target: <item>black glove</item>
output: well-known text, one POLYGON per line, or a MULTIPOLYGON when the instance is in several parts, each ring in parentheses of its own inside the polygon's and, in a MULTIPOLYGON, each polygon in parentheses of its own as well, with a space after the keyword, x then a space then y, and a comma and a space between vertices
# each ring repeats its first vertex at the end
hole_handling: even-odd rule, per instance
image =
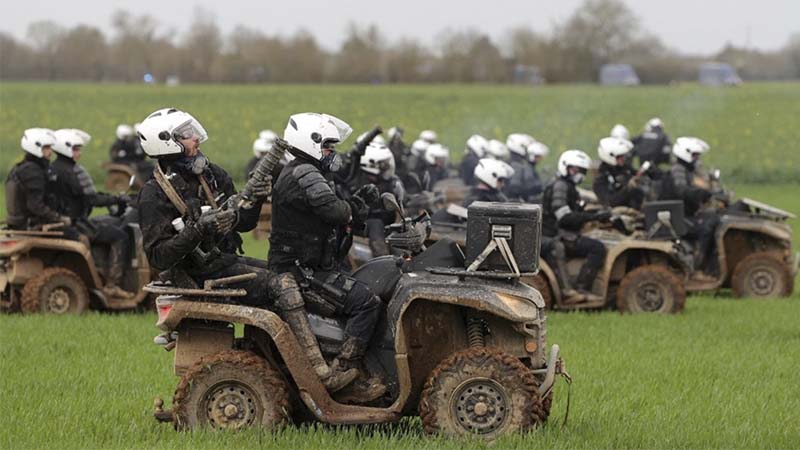
POLYGON ((212 237, 216 234, 226 234, 231 231, 236 221, 236 212, 232 209, 216 209, 202 214, 196 223, 195 227, 203 237, 212 237))
POLYGON ((369 206, 367 206, 362 198, 354 195, 348 200, 351 210, 352 222, 358 224, 363 224, 366 220, 369 213, 369 206))
POLYGON ((607 222, 611 219, 612 213, 609 211, 600 211, 595 213, 594 214, 592 218, 592 219, 596 221, 603 222, 607 222))
POLYGON ((272 189, 272 178, 273 177, 269 176, 262 180, 254 179, 250 186, 251 190, 250 192, 252 200, 259 201, 265 199, 271 195, 272 189))
POLYGON ((376 204, 376 203, 380 198, 380 192, 377 187, 373 184, 366 184, 358 189, 352 196, 357 197, 361 200, 367 205, 371 206, 376 204))
POLYGON ((124 206, 130 204, 132 200, 130 196, 126 194, 120 194, 116 196, 116 203, 124 206))

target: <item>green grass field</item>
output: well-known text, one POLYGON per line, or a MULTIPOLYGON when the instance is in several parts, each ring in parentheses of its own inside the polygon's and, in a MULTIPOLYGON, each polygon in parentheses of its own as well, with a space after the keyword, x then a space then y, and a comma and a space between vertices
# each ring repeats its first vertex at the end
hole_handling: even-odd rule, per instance
POLYGON ((84 153, 84 163, 97 177, 102 173, 99 164, 105 160, 117 124, 139 122, 149 113, 164 106, 175 106, 192 112, 204 125, 211 136, 203 150, 239 178, 251 153, 252 141, 263 127, 282 131, 290 114, 305 111, 327 112, 343 118, 355 128, 354 137, 374 125, 401 126, 408 130, 409 141, 423 128, 437 129, 443 141, 458 158, 466 140, 473 132, 504 139, 509 132, 527 132, 549 145, 555 154, 544 164, 554 166, 557 153, 568 148, 582 148, 594 156, 597 143, 618 122, 625 124, 636 135, 648 118, 660 115, 673 138, 682 135, 696 135, 708 141, 712 148, 708 165, 719 166, 730 180, 766 182, 796 182, 800 156, 796 148, 800 136, 796 121, 800 113, 800 83, 748 84, 736 89, 711 89, 693 85, 645 87, 625 89, 587 85, 534 87, 437 85, 421 86, 227 86, 223 85, 175 87, 128 85, 2 83, 0 87, 0 171, 4 174, 19 154, 19 138, 23 130, 34 125, 54 128, 75 127, 85 129, 95 137, 84 153))
MULTIPOLYGON (((443 86, 183 86, 176 88, 114 85, 0 83, 0 178, 19 156, 18 136, 28 126, 75 127, 87 129, 94 137, 82 161, 102 184, 101 168, 117 122, 135 122, 160 106, 173 105, 192 111, 212 134, 204 150, 236 176, 243 171, 256 132, 263 128, 281 129, 290 113, 307 110, 327 111, 350 121, 357 133, 378 122, 387 127, 398 123, 414 135, 422 128, 434 128, 458 154, 466 137, 475 132, 500 137, 512 131, 527 131, 551 146, 554 152, 580 146, 593 155, 597 139, 605 135, 614 123, 622 122, 635 132, 652 114, 662 116, 671 135, 698 135, 713 145, 708 165, 722 167, 725 184, 743 195, 800 213, 799 154, 793 146, 800 141, 800 84, 754 84, 735 89, 708 90, 695 86, 606 89, 590 86, 521 87, 443 86)), ((790 299, 766 301, 691 296, 683 313, 676 316, 636 316, 613 313, 550 313, 548 321, 548 341, 560 344, 574 382, 569 422, 562 428, 568 389, 560 382, 550 423, 528 435, 503 437, 493 448, 799 448, 800 440, 800 388, 796 374, 800 357, 800 293, 790 299)), ((180 433, 151 419, 153 397, 170 398, 178 379, 171 374, 171 355, 153 344, 155 314, 91 314, 81 317, 0 316, 0 448, 306 448, 310 449, 397 448, 487 448, 482 443, 425 437, 417 418, 382 427, 291 427, 277 434, 251 430, 237 434, 204 432, 180 433)), ((245 250, 249 256, 266 257, 266 244, 245 237, 245 250)), ((0 186, 0 210, 5 214, 3 190, 0 186)), ((797 220, 791 222, 796 234, 800 229, 797 220)))

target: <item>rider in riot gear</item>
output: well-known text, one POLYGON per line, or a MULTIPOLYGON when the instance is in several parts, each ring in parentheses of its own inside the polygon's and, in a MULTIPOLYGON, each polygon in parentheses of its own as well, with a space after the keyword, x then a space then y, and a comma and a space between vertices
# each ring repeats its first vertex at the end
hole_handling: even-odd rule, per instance
POLYGON ((645 195, 644 191, 638 184, 639 178, 630 166, 628 157, 633 147, 632 142, 619 138, 607 137, 600 140, 598 148, 598 155, 601 162, 593 183, 593 190, 597 196, 600 203, 605 207, 613 207, 624 206, 640 210, 645 195))
MULTIPOLYGON (((249 179, 253 171, 260 160, 272 147, 278 135, 271 130, 263 130, 259 133, 259 137, 253 142, 253 150, 254 156, 248 162, 245 171, 245 179, 249 179)), ((281 164, 277 165, 273 173, 273 178, 277 178, 278 174, 285 163, 282 159, 281 164)))
POLYGON ((449 160, 449 149, 441 144, 435 143, 429 145, 426 149, 424 155, 424 162, 422 176, 424 180, 426 174, 431 188, 439 181, 448 178, 449 174, 448 166, 449 160))
POLYGON ((488 145, 488 141, 482 136, 476 134, 473 135, 467 140, 463 157, 459 169, 459 175, 466 186, 471 186, 475 184, 474 171, 480 159, 485 157, 488 145))
POLYGON ((25 131, 21 139, 21 146, 25 154, 24 159, 13 167, 6 180, 5 196, 6 194, 7 223, 10 228, 20 230, 30 229, 49 223, 63 222, 68 226, 71 222, 69 217, 60 215, 46 200, 47 184, 52 174, 49 161, 52 154, 52 147, 55 143, 55 136, 52 130, 43 128, 30 128, 25 131))
POLYGON ((506 182, 513 174, 513 170, 510 165, 504 162, 489 158, 484 158, 479 161, 474 170, 474 176, 477 184, 471 188, 470 192, 464 199, 463 206, 467 207, 475 201, 494 202, 506 202, 509 200, 503 192, 506 182))
POLYGON ((604 261, 606 250, 600 241, 580 235, 581 228, 586 223, 593 220, 606 221, 610 220, 610 213, 606 212, 593 213, 584 211, 576 186, 582 182, 591 164, 591 159, 581 150, 567 150, 559 159, 556 178, 546 186, 543 197, 543 216, 542 233, 545 237, 558 239, 564 245, 564 255, 558 255, 554 270, 558 273, 567 301, 598 300, 597 296, 591 293, 593 282, 604 261), (565 270, 564 258, 571 256, 587 257, 581 268, 575 284, 576 290, 572 289, 568 275, 565 270))
POLYGON ((712 197, 712 192, 707 188, 698 186, 697 179, 699 162, 702 155, 710 150, 710 146, 703 140, 693 137, 679 137, 673 147, 672 152, 676 160, 665 180, 661 198, 667 200, 683 200, 685 214, 690 224, 688 232, 684 239, 696 241, 696 249, 695 266, 703 271, 693 273, 693 278, 703 281, 714 279, 718 268, 714 256, 716 249, 714 234, 720 219, 716 211, 710 210, 703 210, 703 204, 712 197))
POLYGON ((300 290, 294 277, 290 275, 276 275, 264 261, 237 255, 242 240, 238 233, 251 230, 256 226, 262 203, 271 194, 271 180, 254 177, 246 186, 251 201, 239 209, 230 204, 238 202, 234 184, 226 171, 208 160, 200 150, 200 145, 209 137, 200 122, 186 112, 173 108, 164 108, 152 113, 142 122, 139 132, 145 152, 157 161, 154 178, 146 183, 139 194, 140 224, 144 238, 145 251, 152 266, 158 270, 169 271, 168 277, 179 284, 200 285, 207 280, 254 273, 257 278, 230 285, 246 290, 246 295, 236 299, 246 304, 276 310, 292 329, 316 373, 331 393, 339 390, 354 381, 358 373, 354 370, 333 370, 325 362, 309 324, 300 290))
POLYGON ((349 228, 362 226, 368 215, 369 207, 379 200, 379 190, 373 183, 362 186, 346 199, 339 198, 334 185, 324 177, 338 171, 341 166, 335 146, 347 138, 352 131, 348 124, 331 115, 312 113, 302 113, 290 116, 283 138, 275 144, 285 145, 295 158, 283 170, 274 185, 269 256, 269 267, 277 273, 291 273, 308 289, 315 290, 320 297, 329 299, 338 314, 346 317, 345 340, 332 366, 337 370, 357 369, 362 375, 356 382, 335 395, 338 401, 361 403, 372 401, 385 393, 386 387, 379 379, 367 377, 363 368, 362 360, 375 329, 382 305, 380 299, 372 293, 367 285, 339 271, 339 267, 349 248, 349 228))
MULTIPOLYGON (((391 192, 402 206, 405 199, 405 190, 402 182, 395 174, 395 162, 393 152, 375 139, 366 149, 360 159, 361 169, 359 173, 350 184, 350 191, 354 192, 366 184, 372 184, 376 185, 381 194, 391 192)), ((382 204, 371 208, 365 222, 366 234, 369 239, 369 244, 374 256, 381 256, 390 254, 390 250, 385 241, 385 226, 395 222, 395 212, 384 208, 382 204)))
POLYGON ((124 260, 128 252, 128 236, 120 221, 112 221, 90 217, 93 208, 118 205, 124 209, 130 200, 127 195, 113 195, 97 192, 91 177, 84 167, 78 164, 83 148, 92 137, 87 133, 76 129, 62 129, 55 132, 56 142, 53 148, 57 157, 51 165, 55 176, 49 187, 57 205, 59 212, 69 217, 73 227, 67 235, 71 237, 71 231, 85 235, 93 246, 97 244, 109 246, 109 263, 103 293, 110 298, 132 298, 134 294, 119 287, 124 273, 125 264, 124 260))
POLYGON ((516 133, 508 136, 506 146, 510 153, 510 164, 515 171, 505 188, 505 192, 508 197, 514 201, 531 202, 535 200, 543 191, 543 187, 539 178, 535 170, 535 163, 531 162, 529 158, 529 148, 536 141, 531 136, 524 134, 516 133))
MULTIPOLYGON (((635 137, 632 142, 634 145, 633 152, 633 156, 638 157, 640 166, 648 161, 653 165, 655 169, 662 165, 666 165, 670 163, 670 154, 672 145, 669 137, 664 130, 664 124, 660 118, 654 117, 646 123, 644 131, 641 135, 635 137)), ((654 175, 660 173, 655 170, 650 174, 654 175)))

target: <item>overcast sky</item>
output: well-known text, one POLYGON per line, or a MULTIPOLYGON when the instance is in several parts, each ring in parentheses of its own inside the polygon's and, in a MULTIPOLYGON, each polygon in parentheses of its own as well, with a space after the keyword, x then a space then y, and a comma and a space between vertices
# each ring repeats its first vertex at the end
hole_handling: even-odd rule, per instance
MULTIPOLYGON (((29 23, 40 20, 53 20, 67 28, 83 23, 99 27, 108 35, 112 33, 110 18, 115 10, 124 9, 137 14, 151 14, 167 29, 183 31, 192 20, 195 6, 200 6, 216 15, 219 26, 226 33, 239 24, 263 30, 267 34, 289 34, 302 27, 313 33, 323 47, 334 50, 341 42, 348 23, 377 24, 385 36, 392 40, 402 37, 413 37, 427 45, 432 43, 437 33, 445 29, 478 28, 501 42, 506 30, 515 26, 528 25, 539 31, 550 32, 553 24, 566 18, 581 4, 583 0, 488 0, 476 1, 454 0, 397 0, 393 2, 361 0, 228 0, 218 1, 138 0, 134 1, 100 0, 7 0, 0 3, 0 30, 23 39, 29 23)), ((641 19, 644 28, 661 38, 666 45, 684 52, 704 54, 718 51, 726 42, 767 50, 782 48, 792 33, 800 33, 800 0, 624 0, 641 19)))

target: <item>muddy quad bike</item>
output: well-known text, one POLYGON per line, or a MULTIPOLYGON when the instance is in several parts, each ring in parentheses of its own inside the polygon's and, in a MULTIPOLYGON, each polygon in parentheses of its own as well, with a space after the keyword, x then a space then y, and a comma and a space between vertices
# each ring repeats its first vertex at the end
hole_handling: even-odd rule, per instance
MULTIPOLYGON (((607 248, 606 260, 593 285, 592 292, 603 300, 570 302, 563 294, 564 281, 559 282, 555 269, 542 258, 539 263, 539 273, 521 278, 523 282, 527 283, 539 290, 549 308, 564 310, 595 309, 610 307, 626 312, 647 312, 676 313, 684 309, 686 293, 683 284, 691 270, 691 258, 681 246, 669 240, 647 239, 640 218, 628 208, 614 208, 614 217, 624 218, 632 233, 628 235, 612 227, 587 231, 584 235, 601 241, 607 248)), ((465 242, 467 227, 465 222, 435 222, 430 237, 430 241, 448 238, 460 243, 465 242)), ((576 279, 585 258, 573 258, 565 261, 561 272, 566 272, 569 281, 576 279)), ((451 215, 467 220, 466 208, 450 204, 447 210, 451 215)), ((369 256, 368 250, 358 243, 350 254, 360 261, 369 256)))
MULTIPOLYGON (((426 249, 423 245, 426 232, 423 217, 395 225, 388 239, 394 247, 408 249, 403 257, 387 256, 374 259, 357 270, 352 276, 366 283, 387 304, 364 360, 369 373, 382 375, 388 388, 385 396, 366 407, 336 402, 325 389, 286 322, 269 310, 234 304, 233 300, 244 293, 228 286, 251 274, 229 279, 207 281, 202 289, 184 289, 156 282, 145 288, 157 294, 158 327, 165 332, 157 342, 175 352, 174 369, 179 378, 171 410, 163 410, 163 401, 156 399, 156 419, 173 422, 179 430, 205 426, 224 429, 238 429, 253 426, 276 428, 293 419, 309 418, 328 424, 392 423, 407 415, 420 415, 425 431, 455 436, 474 434, 486 439, 535 427, 547 419, 552 402, 555 376, 564 373, 557 344, 546 355, 544 303, 538 291, 518 281, 521 271, 486 269, 473 262, 469 269, 459 245, 445 239, 426 249), (243 338, 235 338, 233 324, 244 324, 243 338)), ((333 358, 344 338, 342 321, 309 312, 309 319, 326 358, 333 358)), ((488 239, 489 246, 498 241, 506 258, 519 269, 530 256, 508 253, 508 239, 488 239)), ((514 241, 517 229, 497 231, 514 241)))
POLYGON ((106 178, 104 184, 107 191, 112 192, 123 192, 129 189, 137 193, 152 176, 152 172, 154 167, 150 161, 141 161, 134 163, 110 162, 101 163, 101 167, 106 170, 106 178), (130 183, 131 178, 134 182, 130 183))
MULTIPOLYGON (((748 198, 742 198, 730 207, 719 209, 720 217, 719 225, 715 228, 716 260, 719 275, 709 280, 689 280, 685 287, 689 292, 712 291, 729 288, 735 297, 786 297, 792 295, 799 257, 792 253, 792 230, 785 220, 796 218, 794 214, 748 198)), ((685 234, 684 206, 682 201, 662 201, 646 204, 643 208, 650 217, 650 222, 658 222, 658 214, 675 219, 663 221, 663 230, 679 239, 685 234)), ((680 241, 690 254, 694 249, 689 241, 680 241)), ((725 206, 732 203, 728 200, 724 200, 725 206)))
POLYGON ((128 310, 145 306, 148 294, 140 289, 151 281, 151 270, 144 252, 142 235, 138 225, 134 221, 135 211, 130 208, 124 220, 132 253, 126 257, 126 267, 120 287, 130 292, 137 292, 134 297, 125 299, 109 298, 103 292, 105 267, 107 267, 108 249, 104 246, 90 247, 86 242, 63 239, 63 233, 56 230, 63 224, 44 225, 41 230, 0 230, 0 307, 6 312, 61 314, 80 314, 90 308, 100 310, 128 310))

